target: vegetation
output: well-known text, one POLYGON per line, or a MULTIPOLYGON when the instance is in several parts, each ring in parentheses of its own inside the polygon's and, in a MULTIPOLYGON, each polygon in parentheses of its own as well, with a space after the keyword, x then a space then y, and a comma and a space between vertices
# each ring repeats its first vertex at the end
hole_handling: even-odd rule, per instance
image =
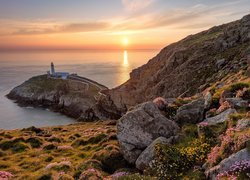
MULTIPOLYGON (((108 125, 108 123, 102 122, 95 123, 82 123, 65 126, 42 128, 31 127, 22 130, 0 131, 0 168, 2 171, 10 173, 14 179, 48 179, 52 178, 65 179, 71 179, 79 177, 81 173, 91 168, 97 169, 101 174, 103 176, 108 176, 109 174, 104 167, 111 164, 112 159, 106 158, 115 155, 117 168, 129 167, 124 161, 119 151, 117 140, 115 138, 116 129, 114 125, 108 125), (79 141, 84 143, 77 144, 79 141), (72 140, 72 135, 74 136, 74 140, 72 140)), ((116 170, 115 166, 112 172, 116 170)))

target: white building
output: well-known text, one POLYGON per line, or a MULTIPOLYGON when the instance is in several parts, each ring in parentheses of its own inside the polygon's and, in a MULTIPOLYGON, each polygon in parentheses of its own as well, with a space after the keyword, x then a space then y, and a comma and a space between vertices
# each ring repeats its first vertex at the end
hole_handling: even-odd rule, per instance
POLYGON ((51 64, 50 71, 47 71, 48 74, 52 77, 60 78, 63 79, 67 79, 69 75, 69 73, 67 72, 57 72, 55 71, 55 67, 52 61, 51 64))

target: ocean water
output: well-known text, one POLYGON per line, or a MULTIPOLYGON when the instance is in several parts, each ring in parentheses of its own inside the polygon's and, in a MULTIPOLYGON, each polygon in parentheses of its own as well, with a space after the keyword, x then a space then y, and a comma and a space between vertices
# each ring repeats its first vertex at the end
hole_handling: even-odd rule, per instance
POLYGON ((50 68, 50 63, 54 62, 56 71, 66 71, 72 73, 76 73, 81 76, 87 77, 96 81, 110 88, 117 86, 125 82, 129 79, 129 74, 133 69, 145 64, 148 60, 156 55, 158 51, 156 50, 149 50, 145 51, 38 51, 8 52, 0 52, 0 129, 13 129, 34 126, 40 127, 58 125, 68 124, 76 122, 75 120, 67 117, 58 113, 51 112, 45 109, 34 108, 30 107, 21 107, 5 97, 11 89, 33 76, 43 74, 50 68))

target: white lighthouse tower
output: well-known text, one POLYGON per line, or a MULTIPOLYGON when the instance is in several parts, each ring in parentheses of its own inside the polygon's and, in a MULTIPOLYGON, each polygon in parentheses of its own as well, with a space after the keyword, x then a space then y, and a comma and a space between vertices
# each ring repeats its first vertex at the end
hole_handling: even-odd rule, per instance
POLYGON ((53 62, 51 62, 51 65, 50 74, 53 75, 55 74, 55 68, 53 62))

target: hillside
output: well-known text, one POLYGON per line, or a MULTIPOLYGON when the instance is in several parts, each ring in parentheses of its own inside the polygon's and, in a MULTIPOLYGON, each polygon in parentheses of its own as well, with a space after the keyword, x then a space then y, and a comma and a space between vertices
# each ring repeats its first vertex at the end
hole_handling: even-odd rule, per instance
POLYGON ((240 71, 247 71, 248 63, 250 56, 250 15, 247 15, 240 20, 230 23, 215 27, 197 34, 191 35, 180 41, 172 44, 162 49, 158 55, 148 61, 148 63, 134 70, 130 74, 130 79, 125 83, 107 92, 106 93, 121 112, 125 112, 130 107, 143 102, 159 97, 171 98, 181 96, 190 96, 195 94, 201 92, 212 84, 220 80, 226 76, 237 73, 240 71))

